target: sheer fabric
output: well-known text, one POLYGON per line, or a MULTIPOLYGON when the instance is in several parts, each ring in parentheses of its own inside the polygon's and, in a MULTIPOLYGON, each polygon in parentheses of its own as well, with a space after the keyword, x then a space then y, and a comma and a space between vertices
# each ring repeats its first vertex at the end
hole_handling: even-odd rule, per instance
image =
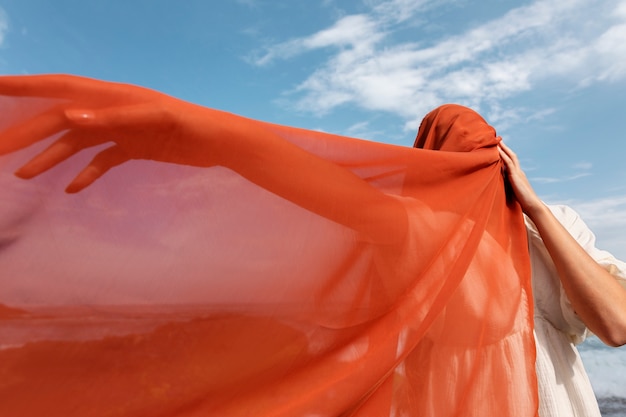
POLYGON ((278 181, 299 185, 295 192, 265 185, 264 175, 274 175, 274 166, 240 167, 236 156, 222 152, 205 153, 202 144, 180 152, 177 126, 154 136, 146 125, 88 128, 66 122, 63 112, 73 106, 100 109, 136 103, 137 87, 64 77, 65 89, 59 88, 59 77, 45 77, 9 77, 0 80, 0 155, 0 415, 13 416, 499 416, 536 416, 537 405, 529 262, 525 227, 519 206, 507 201, 494 130, 474 112, 459 106, 445 106, 426 116, 415 144, 425 149, 406 148, 260 122, 196 106, 188 113, 187 103, 159 95, 160 106, 198 126, 206 122, 206 140, 236 140, 231 131, 264 144, 257 155, 278 153, 285 143, 332 167, 327 171, 291 167, 278 181), (95 154, 132 130, 132 150, 146 148, 145 160, 130 156, 79 193, 67 194, 62 190, 95 154), (29 181, 12 174, 44 148, 69 136, 95 144, 29 181), (328 184, 329 194, 299 195, 313 179, 328 184), (335 167, 364 184, 353 189, 337 178, 335 167), (348 197, 340 201, 330 195, 336 187, 348 197), (372 212, 385 221, 370 222, 372 212), (101 84, 107 93, 92 94, 101 84), (106 94, 115 89, 116 101, 106 94))

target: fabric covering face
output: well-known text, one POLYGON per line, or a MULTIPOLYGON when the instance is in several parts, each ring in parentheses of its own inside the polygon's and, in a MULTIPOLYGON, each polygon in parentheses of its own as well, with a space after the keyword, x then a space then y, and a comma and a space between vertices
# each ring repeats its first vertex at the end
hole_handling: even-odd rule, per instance
MULTIPOLYGON (((451 104, 431 112, 421 125, 414 149, 265 123, 193 105, 139 87, 66 76, 0 77, 0 262, 0 416, 536 416, 537 404, 529 263, 524 221, 518 204, 507 200, 495 132, 475 111, 451 104), (75 194, 62 191, 96 154, 102 177, 75 194), (34 157, 45 149, 56 156, 51 166, 34 157), (283 154, 282 164, 263 164, 263 160, 283 154), (67 111, 88 109, 84 117, 82 122, 67 111), (165 116, 151 118, 154 100, 165 116), (314 187, 319 183, 327 185, 323 194, 314 187), (40 175, 27 174, 33 170, 48 171, 40 175)), ((92 167, 81 174, 83 179, 98 170, 92 167)))

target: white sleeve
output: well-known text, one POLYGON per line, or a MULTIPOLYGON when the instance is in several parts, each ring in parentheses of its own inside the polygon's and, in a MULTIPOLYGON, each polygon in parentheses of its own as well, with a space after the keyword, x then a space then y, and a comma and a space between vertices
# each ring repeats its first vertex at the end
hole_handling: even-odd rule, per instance
MULTIPOLYGON (((626 263, 616 259, 613 255, 606 251, 598 249, 595 245, 596 239, 593 233, 575 211, 571 208, 567 206, 550 206, 551 211, 576 240, 593 259, 615 277, 622 286, 626 289, 626 263)), ((578 330, 573 338, 575 343, 581 343, 590 333, 584 324, 576 314, 561 285, 561 293, 560 300, 561 308, 564 318, 572 328, 578 330)))

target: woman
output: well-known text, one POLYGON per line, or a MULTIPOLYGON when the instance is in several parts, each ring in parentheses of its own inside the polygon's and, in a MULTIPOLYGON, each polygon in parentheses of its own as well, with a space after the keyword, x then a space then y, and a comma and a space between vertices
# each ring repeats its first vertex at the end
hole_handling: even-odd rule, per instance
POLYGON ((548 207, 540 200, 532 188, 524 173, 514 152, 502 143, 500 149, 508 177, 516 196, 528 218, 529 239, 533 276, 533 286, 535 305, 535 329, 538 349, 537 366, 539 389, 540 416, 600 416, 596 400, 574 344, 581 343, 588 334, 587 328, 609 346, 620 346, 626 343, 626 265, 609 254, 594 248, 595 239, 592 233, 573 210, 567 207, 548 207))
MULTIPOLYGON (((68 159, 77 152, 112 141, 115 145, 102 150, 72 180, 66 191, 81 192, 109 170, 134 158, 203 167, 218 165, 227 167, 262 188, 354 232, 347 254, 332 270, 333 279, 320 288, 316 278, 308 291, 314 295, 312 304, 303 298, 296 313, 308 318, 294 322, 279 320, 280 325, 265 323, 279 344, 267 348, 272 353, 279 345, 309 351, 321 343, 329 348, 317 355, 297 353, 284 371, 278 363, 249 374, 264 376, 257 388, 242 384, 255 365, 246 362, 248 352, 233 356, 238 360, 227 367, 239 390, 217 390, 204 387, 211 400, 202 406, 221 415, 244 415, 252 408, 277 412, 280 407, 286 415, 316 412, 321 414, 380 415, 405 412, 431 415, 532 415, 534 384, 530 377, 532 344, 528 343, 529 321, 525 282, 527 253, 516 206, 506 206, 496 149, 499 138, 478 114, 459 106, 445 106, 426 116, 417 140, 419 147, 456 152, 410 152, 296 129, 270 125, 203 108, 136 87, 98 82, 74 77, 17 77, 0 81, 0 93, 7 95, 46 97, 53 101, 29 103, 12 117, 0 143, 0 154, 16 151, 62 132, 47 149, 31 159, 15 173, 24 178, 32 178, 68 159), (272 391, 284 393, 278 409, 266 394, 254 394, 262 380, 272 391), (235 395, 244 405, 233 405, 224 398, 235 395), (340 337, 331 336, 320 327, 340 330, 340 337), (310 401, 300 399, 305 391, 310 394, 310 401)), ((557 242, 546 246, 561 246, 562 232, 552 230, 550 220, 545 220, 513 154, 502 145, 502 157, 523 208, 544 233, 555 234, 557 242)), ((43 300, 59 297, 59 304, 83 295, 78 279, 64 291, 51 292, 43 300)), ((226 329, 250 330, 249 319, 229 320, 226 329)), ((120 286, 119 294, 128 294, 127 284, 106 280, 108 287, 120 286)), ((88 299, 88 304, 102 305, 102 291, 88 299)), ((149 295, 151 304, 170 294, 149 295)), ((298 297, 300 280, 287 297, 298 297)), ((134 378, 132 371, 122 375, 124 383, 134 378)), ((202 351, 217 353, 210 341, 202 351)), ((153 345, 164 343, 154 335, 150 337, 153 345)), ((282 317, 275 304, 271 316, 282 317)), ((93 361, 93 354, 76 355, 93 361)), ((140 407, 156 406, 153 399, 140 407)), ((58 354, 50 354, 48 360, 58 360, 58 354)), ((340 238, 345 232, 329 231, 340 238)), ((88 351, 104 352, 92 345, 88 351)), ((225 374, 213 375, 223 382, 225 374)), ((292 321, 294 310, 287 310, 292 321)))
MULTIPOLYGON (((498 146, 504 165, 506 174, 517 200, 526 214, 533 285, 533 296, 535 308, 535 334, 537 346, 537 366, 539 394, 539 415, 543 417, 554 416, 600 416, 598 405, 578 353, 574 345, 582 342, 588 335, 588 329, 609 346, 620 346, 626 343, 626 265, 608 253, 595 248, 595 237, 575 212, 567 206, 549 207, 541 201, 534 191, 522 169, 515 153, 502 142, 498 146)), ((419 136, 414 147, 440 148, 436 143, 443 135, 438 132, 446 129, 447 125, 439 127, 427 126, 432 134, 419 136)), ((472 115, 476 120, 481 118, 477 115, 472 115)))

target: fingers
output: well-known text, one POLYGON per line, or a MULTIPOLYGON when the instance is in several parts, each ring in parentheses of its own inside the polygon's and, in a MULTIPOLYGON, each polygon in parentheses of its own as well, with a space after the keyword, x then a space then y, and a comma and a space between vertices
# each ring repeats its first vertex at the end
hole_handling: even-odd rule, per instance
POLYGON ((514 169, 519 168, 519 163, 516 154, 507 146, 501 141, 498 146, 499 153, 505 165, 506 171, 510 172, 514 169))
POLYGON ((164 105, 148 102, 148 103, 125 106, 119 106, 94 110, 88 109, 73 108, 65 110, 65 117, 76 126, 95 129, 99 128, 112 129, 123 129, 127 130, 136 129, 142 129, 146 127, 158 125, 165 128, 169 125, 173 125, 175 120, 171 112, 164 105))
POLYGON ((165 95, 154 90, 128 84, 103 81, 89 78, 70 75, 54 74, 52 75, 0 76, 0 96, 38 97, 45 98, 53 98, 72 101, 86 105, 104 106, 122 103, 150 101, 157 97, 164 97, 165 95))
POLYGON ((45 97, 72 98, 70 99, 85 98, 91 98, 95 95, 110 94, 112 89, 120 88, 116 84, 83 77, 59 74, 53 75, 4 76, 0 77, 0 95, 12 96, 45 97))
POLYGON ((108 142, 108 135, 94 132, 89 133, 73 131, 64 135, 35 157, 16 171, 15 175, 24 179, 29 179, 39 175, 57 165, 84 149, 102 144, 108 142))
MULTIPOLYGON (((99 128, 132 127, 134 120, 144 120, 148 118, 145 109, 139 114, 131 108, 126 107, 106 109, 97 111, 87 110, 64 110, 60 104, 20 124, 12 126, 0 134, 0 156, 22 149, 69 129, 75 128, 74 133, 89 128, 93 136, 99 128)), ((55 151, 61 151, 61 144, 70 145, 70 139, 77 136, 69 135, 66 141, 61 142, 55 151)), ((85 146, 81 146, 79 150, 94 145, 92 138, 85 141, 85 146)), ((103 143, 98 136, 97 144, 103 143)), ((83 136, 84 139, 90 136, 83 136)))
POLYGON ((20 174, 26 176, 36 175, 51 167, 47 165, 51 162, 58 163, 82 149, 106 142, 104 134, 108 132, 110 136, 115 129, 122 129, 126 131, 140 130, 150 126, 155 126, 162 131, 171 128, 174 124, 174 119, 163 107, 150 104, 143 104, 131 106, 116 107, 93 110, 73 109, 63 110, 61 106, 57 106, 38 115, 20 124, 11 127, 0 134, 0 156, 22 149, 66 130, 72 129, 69 134, 31 161, 34 165, 27 164, 24 171, 20 170, 20 174))
POLYGON ((501 158, 504 162, 505 167, 507 167, 512 163, 511 159, 501 147, 498 147, 498 150, 501 158))
POLYGON ((0 155, 2 155, 25 148, 33 144, 56 134, 68 128, 67 120, 59 109, 59 105, 20 124, 12 126, 0 134, 0 155))
POLYGON ((505 157, 509 159, 510 159, 510 156, 509 155, 511 150, 501 141, 498 145, 498 149, 500 154, 503 158, 505 157))
POLYGON ((77 193, 90 185, 112 168, 125 162, 130 159, 123 149, 118 146, 114 146, 104 150, 96 155, 83 171, 80 172, 68 186, 65 191, 68 193, 77 193))
POLYGON ((66 96, 70 91, 81 88, 90 88, 95 82, 95 80, 90 80, 86 78, 59 74, 60 75, 41 75, 19 76, 8 76, 0 77, 0 94, 5 95, 47 97, 66 96))

